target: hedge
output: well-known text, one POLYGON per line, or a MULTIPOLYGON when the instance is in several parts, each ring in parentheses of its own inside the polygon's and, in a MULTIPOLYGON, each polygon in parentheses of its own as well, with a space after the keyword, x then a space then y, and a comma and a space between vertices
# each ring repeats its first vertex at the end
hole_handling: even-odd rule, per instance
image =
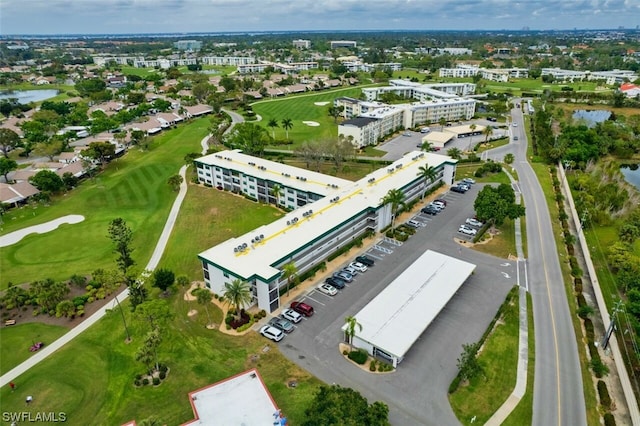
POLYGON ((600 402, 603 408, 607 410, 607 411, 611 409, 611 399, 605 382, 601 380, 599 380, 597 386, 600 402))
POLYGON ((604 425, 607 426, 616 426, 616 424, 614 416, 610 412, 606 412, 604 416, 604 425))

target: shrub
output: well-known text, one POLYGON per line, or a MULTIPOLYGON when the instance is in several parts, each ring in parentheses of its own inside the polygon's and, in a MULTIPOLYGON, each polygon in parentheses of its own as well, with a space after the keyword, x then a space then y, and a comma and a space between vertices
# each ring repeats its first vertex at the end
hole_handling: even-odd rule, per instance
POLYGON ((363 365, 366 361, 368 357, 368 355, 366 351, 360 349, 360 350, 351 351, 348 355, 349 359, 350 359, 358 364, 363 365))
POLYGON ((160 364, 159 368, 160 372, 162 372, 166 373, 168 371, 168 367, 164 364, 160 364))
POLYGON ((158 377, 154 377, 153 380, 153 385, 157 386, 158 385, 160 384, 160 379, 158 377))
POLYGON ((592 359, 590 363, 590 365, 593 371, 597 378, 601 378, 609 373, 609 368, 602 362, 600 358, 596 359, 592 359))
POLYGON ((587 319, 584 319, 585 334, 589 343, 593 342, 595 336, 593 323, 589 318, 585 318, 587 319))
POLYGON ((594 313, 594 310, 591 306, 587 305, 588 306, 583 306, 578 309, 577 313, 580 318, 585 319, 594 313))
POLYGON ((575 249, 573 244, 567 244, 566 246, 567 252, 570 256, 574 256, 575 252, 575 249))
POLYGON ((604 425, 607 426, 616 426, 615 418, 614 417, 612 413, 608 412, 604 414, 604 425))
POLYGON ((142 384, 145 386, 149 384, 149 382, 148 378, 144 378, 142 381, 142 384))
POLYGON ((606 410, 610 410, 611 406, 611 399, 605 382, 601 380, 599 380, 597 386, 600 402, 600 403, 606 410))
POLYGON ((581 277, 583 274, 583 272, 581 268, 577 267, 576 268, 572 268, 571 273, 572 276, 575 277, 581 277))
POLYGON ((142 379, 142 374, 136 374, 135 379, 138 381, 142 379))
POLYGON ((345 349, 344 351, 343 349, 343 355, 346 356, 347 356, 349 352, 345 349))
POLYGON ((581 294, 583 291, 583 287, 582 280, 580 277, 576 277, 574 280, 574 288, 576 292, 576 293, 581 294))
POLYGON ((586 306, 587 306, 586 300, 583 294, 579 294, 576 296, 578 307, 578 309, 582 308, 586 306))
POLYGON ((136 379, 134 381, 134 385, 136 386, 140 386, 141 384, 140 380, 136 379))
POLYGON ((166 372, 162 372, 162 370, 159 374, 159 376, 160 380, 164 380, 166 377, 166 372))
POLYGON ((374 360, 372 360, 370 364, 369 369, 371 372, 375 372, 376 370, 376 361, 374 360))

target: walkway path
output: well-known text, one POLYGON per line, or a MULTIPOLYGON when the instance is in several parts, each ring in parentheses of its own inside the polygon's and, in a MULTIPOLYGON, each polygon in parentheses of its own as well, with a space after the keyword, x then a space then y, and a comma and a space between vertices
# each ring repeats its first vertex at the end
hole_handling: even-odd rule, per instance
MULTIPOLYGON (((4 386, 13 381, 22 374, 48 357, 98 321, 110 310, 114 307, 107 304, 85 320, 58 339, 46 346, 28 359, 0 377, 0 387, 4 386)), ((188 166, 182 166, 179 172, 183 179, 177 198, 174 202, 164 227, 152 255, 145 268, 145 270, 153 271, 157 266, 164 252, 165 248, 174 226, 182 203, 186 195, 187 191, 186 170, 188 166)), ((128 296, 128 289, 125 290, 116 296, 120 300, 125 300, 128 296)), ((204 152, 206 150, 208 135, 201 142, 204 152)))
POLYGON ((9 246, 18 242, 28 235, 34 233, 43 234, 54 230, 63 224, 75 224, 84 221, 85 217, 81 215, 67 215, 44 223, 28 227, 0 236, 0 247, 4 247, 9 246))

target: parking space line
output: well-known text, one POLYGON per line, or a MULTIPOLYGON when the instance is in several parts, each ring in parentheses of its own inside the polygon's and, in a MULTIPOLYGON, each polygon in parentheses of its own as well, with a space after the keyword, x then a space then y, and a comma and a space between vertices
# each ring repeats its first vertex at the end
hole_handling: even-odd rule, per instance
POLYGON ((317 303, 318 303, 323 306, 327 306, 325 304, 313 298, 308 295, 304 297, 312 300, 317 303))

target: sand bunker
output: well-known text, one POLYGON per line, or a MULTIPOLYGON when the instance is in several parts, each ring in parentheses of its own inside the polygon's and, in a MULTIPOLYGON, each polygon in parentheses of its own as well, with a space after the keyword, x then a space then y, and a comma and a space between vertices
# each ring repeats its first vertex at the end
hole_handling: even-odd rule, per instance
POLYGON ((314 127, 320 126, 321 125, 317 122, 313 121, 303 121, 303 124, 306 124, 307 126, 314 127))
POLYGON ((85 217, 81 215, 69 215, 41 224, 32 226, 0 236, 0 247, 4 247, 9 246, 18 242, 26 236, 33 233, 43 234, 54 230, 63 224, 75 224, 84 221, 85 217))
POLYGON ((330 103, 331 102, 314 102, 314 105, 320 106, 324 106, 330 103))

